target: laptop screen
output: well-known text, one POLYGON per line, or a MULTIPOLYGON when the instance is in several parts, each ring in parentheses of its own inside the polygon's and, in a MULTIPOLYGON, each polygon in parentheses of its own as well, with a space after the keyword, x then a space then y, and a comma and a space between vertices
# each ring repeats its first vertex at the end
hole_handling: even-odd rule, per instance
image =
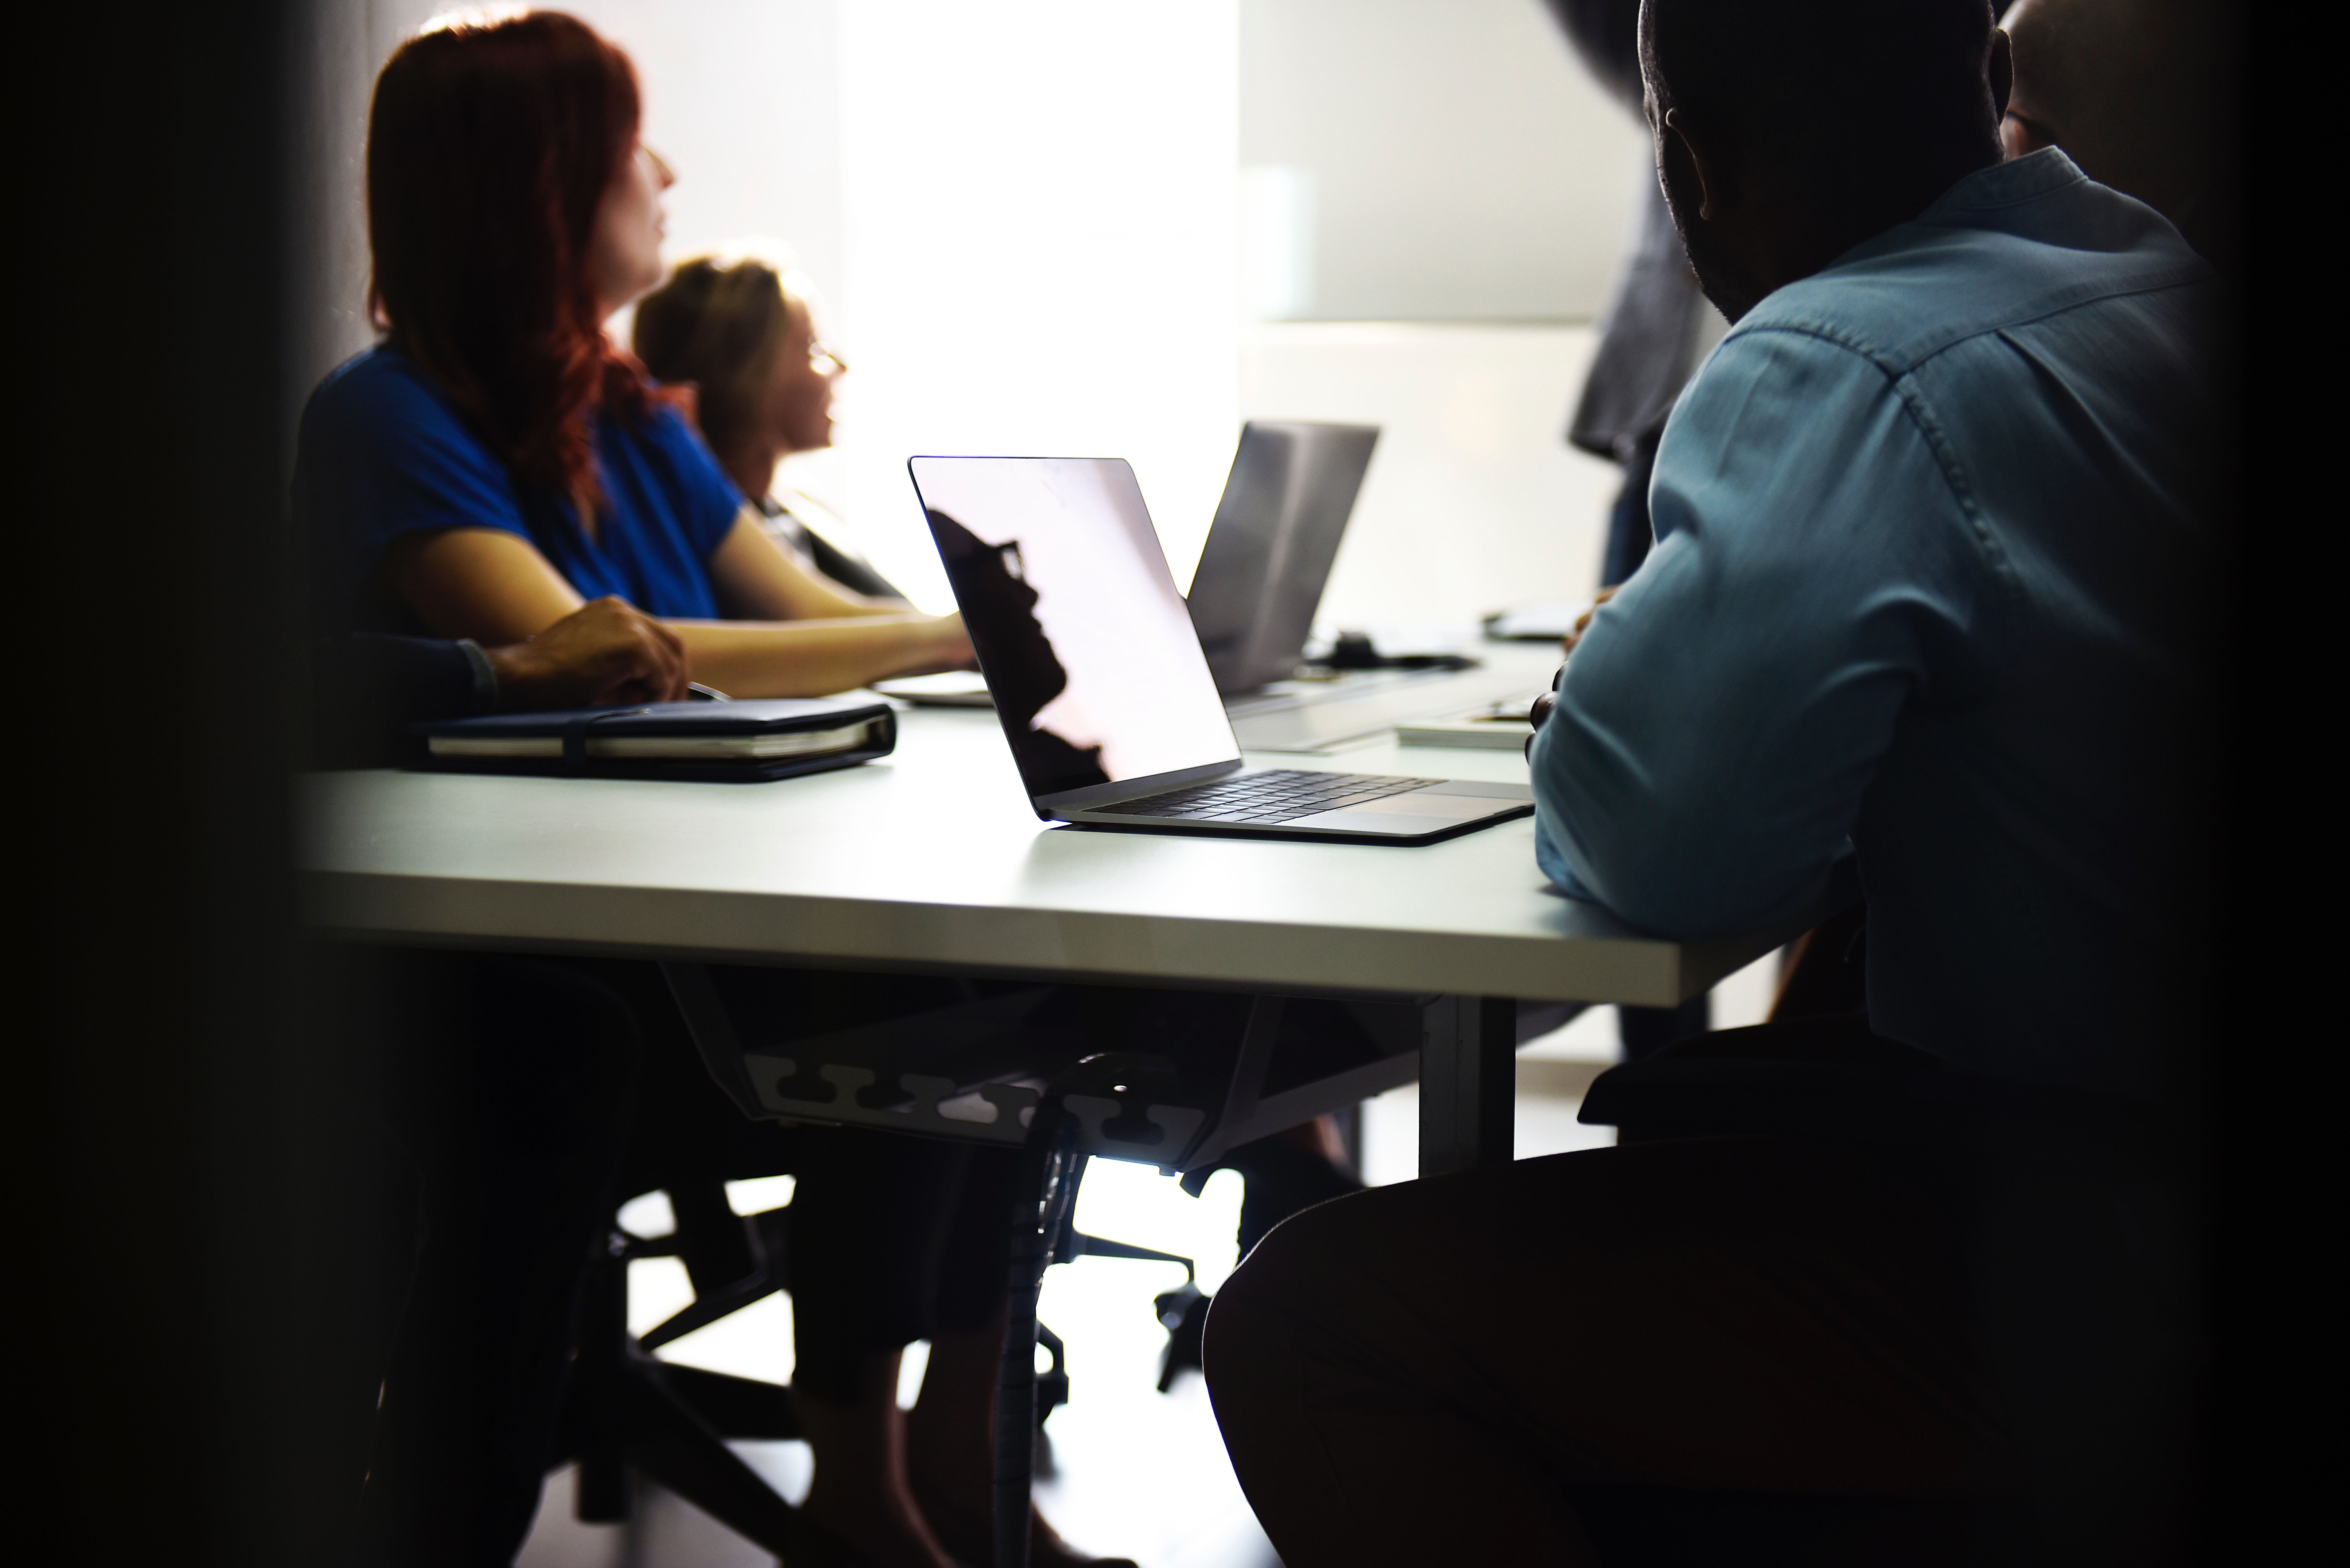
POLYGON ((915 457, 909 468, 1007 735, 1032 798, 1238 760, 1239 751, 1182 597, 1176 590, 1133 473, 1123 459, 915 457))
POLYGON ((1379 432, 1375 426, 1253 421, 1244 426, 1229 478, 1191 587, 1189 609, 1213 677, 1225 694, 1253 690, 1294 675, 1379 432))

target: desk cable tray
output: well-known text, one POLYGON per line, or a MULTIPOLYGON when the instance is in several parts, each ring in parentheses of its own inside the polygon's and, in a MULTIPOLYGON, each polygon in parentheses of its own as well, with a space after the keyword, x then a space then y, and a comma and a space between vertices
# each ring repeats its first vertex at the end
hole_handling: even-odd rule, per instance
POLYGON ((914 1041, 927 1064, 1019 1030, 1052 991, 1044 985, 793 1042, 787 1050, 746 1046, 720 985, 706 965, 671 963, 662 966, 692 1036, 712 1072, 748 1114, 763 1118, 849 1125, 1003 1146, 1021 1146, 1046 1094, 1053 1091, 1077 1126, 1078 1152, 1157 1166, 1171 1174, 1209 1165, 1232 1147, 1308 1120, 1333 1103, 1350 1103, 1411 1081, 1419 1067, 1416 1049, 1391 1052, 1271 1095, 1263 1095, 1284 1014, 1284 997, 1253 997, 1235 1054, 1185 1081, 1164 1059, 1116 1051, 1087 1056, 1049 1081, 1033 1072, 968 1077, 889 1066, 914 1041))

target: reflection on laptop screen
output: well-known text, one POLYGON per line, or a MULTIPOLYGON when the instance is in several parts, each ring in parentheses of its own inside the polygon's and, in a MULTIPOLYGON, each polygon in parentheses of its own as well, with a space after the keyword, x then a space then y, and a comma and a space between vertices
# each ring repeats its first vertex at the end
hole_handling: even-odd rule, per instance
POLYGON ((1238 759, 1239 751, 1180 594, 1177 593, 1132 471, 1123 460, 915 457, 909 467, 1025 784, 1033 797, 1238 759))

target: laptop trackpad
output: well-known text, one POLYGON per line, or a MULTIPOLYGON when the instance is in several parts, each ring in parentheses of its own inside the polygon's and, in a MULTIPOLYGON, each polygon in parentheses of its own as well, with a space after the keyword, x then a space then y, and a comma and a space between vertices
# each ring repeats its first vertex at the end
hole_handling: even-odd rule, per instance
POLYGON ((1430 791, 1414 791, 1381 798, 1361 807, 1347 807, 1295 819, 1281 826, 1291 827, 1416 835, 1431 831, 1448 822, 1461 822, 1489 815, 1505 806, 1494 799, 1438 794, 1430 791))

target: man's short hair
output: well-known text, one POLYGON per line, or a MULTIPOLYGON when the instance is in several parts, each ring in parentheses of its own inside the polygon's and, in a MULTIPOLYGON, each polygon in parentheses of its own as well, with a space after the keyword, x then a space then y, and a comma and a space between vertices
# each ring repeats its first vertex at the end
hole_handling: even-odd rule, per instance
POLYGON ((1646 0, 1641 11, 1640 58, 1660 109, 1678 109, 1691 122, 1767 157, 1819 159, 1854 170, 1980 153, 1982 163, 1997 160, 1999 113, 1985 86, 1985 62, 1994 23, 1990 0, 1646 0))

